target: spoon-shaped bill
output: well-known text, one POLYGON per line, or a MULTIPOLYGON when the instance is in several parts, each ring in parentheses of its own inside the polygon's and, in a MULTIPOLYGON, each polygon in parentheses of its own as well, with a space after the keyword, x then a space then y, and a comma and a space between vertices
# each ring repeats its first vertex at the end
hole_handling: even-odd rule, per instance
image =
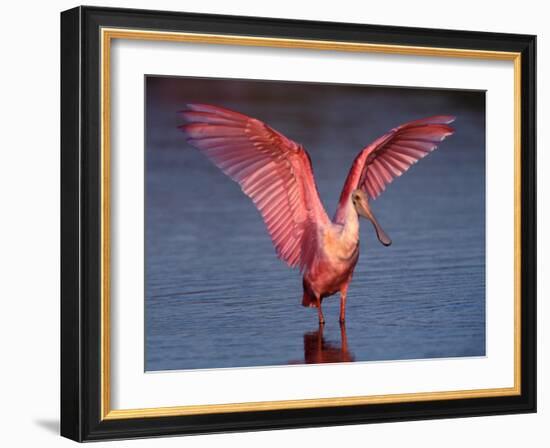
POLYGON ((371 213, 370 217, 368 217, 372 223, 376 232, 377 236, 379 240, 384 246, 388 246, 392 244, 392 241, 382 228, 376 218, 372 212, 371 213))
POLYGON ((377 236, 379 240, 383 245, 387 246, 391 245, 392 241, 386 233, 382 228, 371 209, 369 205, 368 199, 364 193, 360 190, 356 190, 354 193, 354 203, 356 210, 359 215, 364 217, 370 220, 375 230, 377 236))

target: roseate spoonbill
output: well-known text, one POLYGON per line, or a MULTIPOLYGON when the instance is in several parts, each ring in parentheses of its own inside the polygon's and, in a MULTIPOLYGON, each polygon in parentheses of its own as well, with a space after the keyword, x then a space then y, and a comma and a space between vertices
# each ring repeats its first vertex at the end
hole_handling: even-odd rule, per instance
POLYGON ((202 152, 229 177, 238 183, 245 194, 250 197, 262 216, 278 256, 291 267, 298 267, 303 274, 303 306, 317 307, 320 325, 325 322, 321 305, 323 299, 340 291, 340 322, 344 322, 347 292, 359 255, 359 215, 371 221, 379 241, 387 247, 392 243, 373 214, 369 201, 377 198, 394 179, 404 173, 412 165, 435 149, 439 142, 455 131, 449 125, 455 117, 440 115, 409 122, 393 129, 362 149, 356 157, 346 179, 334 218, 329 219, 319 196, 309 155, 303 147, 259 120, 231 110, 207 104, 189 104, 180 112, 186 123, 178 127, 186 134, 187 142, 202 152))

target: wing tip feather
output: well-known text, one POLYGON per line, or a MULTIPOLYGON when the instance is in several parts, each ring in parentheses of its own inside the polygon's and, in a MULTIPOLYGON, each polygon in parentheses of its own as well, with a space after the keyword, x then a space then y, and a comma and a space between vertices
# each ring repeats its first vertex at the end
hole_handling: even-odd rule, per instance
MULTIPOLYGON (((370 199, 375 200, 385 191, 386 187, 420 160, 437 148, 441 142, 455 133, 455 129, 449 125, 457 119, 455 115, 436 115, 409 122, 395 128, 379 139, 378 147, 382 147, 389 143, 390 147, 392 139, 397 139, 399 146, 403 146, 407 149, 405 142, 422 142, 426 144, 432 143, 430 148, 410 148, 409 151, 398 150, 396 154, 385 154, 379 171, 374 164, 371 176, 366 178, 360 186, 368 195, 370 199), (401 160, 403 151, 406 155, 412 151, 419 154, 410 155, 408 162, 401 160), (383 171, 388 169, 387 164, 390 169, 391 179, 385 179, 383 171), (382 175, 381 180, 377 177, 382 175), (401 156, 395 160, 397 155, 401 156)), ((373 148, 369 157, 365 162, 376 160, 375 152, 377 148, 373 148)))

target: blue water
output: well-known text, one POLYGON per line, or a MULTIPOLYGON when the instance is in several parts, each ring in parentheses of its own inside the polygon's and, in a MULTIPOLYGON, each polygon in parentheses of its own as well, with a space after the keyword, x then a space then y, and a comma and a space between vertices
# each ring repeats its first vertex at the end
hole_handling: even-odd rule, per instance
POLYGON ((197 80, 177 78, 147 78, 146 213, 146 279, 145 316, 146 370, 188 369, 278 365, 299 363, 392 360, 485 355, 485 129, 484 92, 325 86, 302 84, 197 80), (372 207, 394 244, 386 248, 378 242, 369 222, 361 222, 361 253, 349 291, 346 328, 338 326, 338 295, 325 299, 323 305, 327 325, 319 332, 316 310, 302 307, 301 276, 278 260, 259 214, 239 188, 197 151, 187 145, 175 127, 180 122, 174 113, 187 101, 223 105, 260 118, 289 137, 303 144, 311 155, 320 195, 331 217, 346 175, 356 153, 378 136, 402 122, 436 114, 456 114, 456 134, 447 139, 441 147, 393 182, 372 207))

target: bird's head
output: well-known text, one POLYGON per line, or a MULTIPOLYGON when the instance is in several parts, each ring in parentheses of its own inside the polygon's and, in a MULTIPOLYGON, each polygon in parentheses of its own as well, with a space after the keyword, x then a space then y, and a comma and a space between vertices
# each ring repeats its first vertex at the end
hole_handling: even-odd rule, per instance
POLYGON ((391 245, 392 241, 391 240, 381 227, 373 213, 370 207, 369 202, 367 195, 362 189, 357 189, 352 192, 351 200, 358 215, 362 216, 370 220, 374 227, 377 236, 379 240, 383 245, 387 246, 391 245))

